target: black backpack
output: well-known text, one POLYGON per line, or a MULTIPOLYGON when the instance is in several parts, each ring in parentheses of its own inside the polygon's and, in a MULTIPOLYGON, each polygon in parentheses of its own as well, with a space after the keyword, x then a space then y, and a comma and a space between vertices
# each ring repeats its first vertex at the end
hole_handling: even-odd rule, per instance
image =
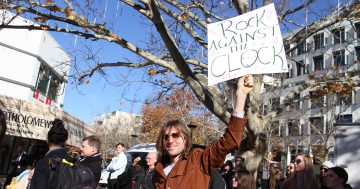
POLYGON ((77 162, 70 161, 65 159, 57 158, 49 158, 50 174, 48 182, 49 184, 53 178, 53 175, 56 169, 59 169, 59 175, 57 178, 56 186, 55 189, 95 189, 97 184, 91 171, 88 167, 77 162), (55 162, 58 162, 59 166, 56 166, 55 162))

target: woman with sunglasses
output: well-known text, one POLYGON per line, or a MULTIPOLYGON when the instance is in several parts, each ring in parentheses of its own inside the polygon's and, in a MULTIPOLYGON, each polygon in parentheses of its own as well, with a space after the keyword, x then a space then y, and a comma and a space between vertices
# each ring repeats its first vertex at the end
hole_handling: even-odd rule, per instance
POLYGON ((185 189, 207 189, 209 185, 210 176, 221 167, 227 154, 234 150, 239 148, 243 135, 244 127, 246 126, 247 120, 244 116, 245 111, 244 111, 247 94, 252 90, 254 81, 253 77, 250 75, 239 78, 237 85, 235 107, 227 128, 223 136, 217 140, 207 149, 196 149, 192 150, 192 144, 190 130, 186 124, 179 120, 170 121, 161 128, 156 144, 156 147, 159 154, 153 177, 155 188, 160 189, 176 188, 185 189))
POLYGON ((345 169, 344 169, 340 167, 333 167, 328 169, 326 178, 325 179, 325 185, 330 189, 352 189, 352 187, 350 185, 346 184, 348 180, 348 175, 345 169))
POLYGON ((284 182, 283 187, 282 185, 281 189, 319 189, 320 187, 318 180, 315 176, 313 168, 312 158, 308 155, 302 154, 298 154, 295 159, 294 164, 295 169, 295 173, 291 174, 284 182))

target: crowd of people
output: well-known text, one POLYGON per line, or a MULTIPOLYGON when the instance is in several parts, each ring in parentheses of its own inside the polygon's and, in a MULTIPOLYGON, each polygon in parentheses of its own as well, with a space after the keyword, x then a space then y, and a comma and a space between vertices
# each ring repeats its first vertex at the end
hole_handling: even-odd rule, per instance
MULTIPOLYGON (((224 161, 227 154, 239 148, 247 121, 245 114, 245 103, 248 93, 252 90, 254 79, 250 74, 238 79, 234 109, 228 126, 224 134, 206 149, 192 149, 191 133, 187 125, 180 120, 173 120, 168 122, 161 127, 156 143, 156 152, 149 152, 146 156, 146 167, 140 166, 141 156, 134 155, 130 160, 125 153, 125 145, 120 142, 115 146, 116 155, 105 169, 109 172, 108 183, 108 189, 171 189, 175 188, 186 189, 255 189, 259 187, 266 189, 344 189, 352 188, 347 183, 348 175, 343 168, 334 166, 331 162, 325 161, 321 167, 320 177, 315 176, 311 157, 304 154, 298 154, 293 162, 288 165, 283 179, 281 167, 272 167, 269 172, 269 178, 265 184, 260 184, 255 181, 253 173, 246 169, 244 157, 237 155, 234 163, 230 161, 224 161)), ((62 120, 55 118, 47 136, 49 150, 44 157, 36 161, 32 157, 22 156, 19 166, 21 166, 21 171, 13 177, 12 182, 7 185, 5 189, 49 189, 56 188, 72 179, 71 175, 63 175, 62 162, 70 165, 77 164, 84 166, 83 171, 90 173, 90 180, 81 181, 87 189, 96 188, 99 182, 102 169, 102 161, 100 152, 101 142, 97 136, 89 136, 83 139, 80 150, 82 156, 73 157, 66 151, 66 142, 69 135, 62 120), (62 159, 60 162, 55 159, 62 159)))

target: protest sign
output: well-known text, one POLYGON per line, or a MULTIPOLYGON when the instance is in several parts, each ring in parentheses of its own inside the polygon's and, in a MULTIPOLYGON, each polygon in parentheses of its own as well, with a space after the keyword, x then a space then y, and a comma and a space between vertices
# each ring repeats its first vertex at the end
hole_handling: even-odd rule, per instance
POLYGON ((209 86, 248 74, 279 73, 288 71, 283 43, 274 4, 270 4, 246 14, 235 17, 219 22, 213 23, 208 25, 208 84, 209 86))

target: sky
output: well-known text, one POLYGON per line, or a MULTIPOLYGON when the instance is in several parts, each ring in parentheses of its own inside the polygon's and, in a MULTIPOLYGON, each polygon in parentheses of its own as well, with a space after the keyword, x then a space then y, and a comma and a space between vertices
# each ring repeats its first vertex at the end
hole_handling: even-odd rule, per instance
MULTIPOLYGON (((66 87, 63 109, 70 114, 84 122, 89 123, 97 116, 117 110, 136 114, 140 114, 143 103, 147 97, 153 93, 153 89, 148 85, 138 82, 141 78, 141 73, 135 71, 130 74, 132 82, 130 86, 127 85, 117 86, 113 83, 109 83, 103 78, 97 74, 87 80, 91 81, 87 84, 77 85, 69 81, 66 87), (141 101, 131 102, 128 100, 138 99, 141 101)), ((99 52, 98 55, 101 60, 108 62, 125 61, 125 57, 132 57, 133 55, 129 52, 120 48, 116 45, 105 42, 99 41, 88 43, 82 38, 67 34, 61 33, 53 33, 54 36, 66 51, 70 51, 74 50, 79 52, 83 50, 82 43, 86 43, 99 52)), ((101 23, 101 19, 107 19, 107 17, 112 17, 116 19, 118 23, 124 24, 117 29, 121 36, 125 36, 130 41, 135 40, 140 41, 146 36, 140 32, 144 30, 134 23, 139 22, 139 17, 131 11, 131 9, 125 5, 118 5, 111 1, 108 1, 106 15, 102 18, 97 18, 97 22, 101 23)), ((127 70, 122 70, 110 68, 105 70, 109 76, 110 81, 114 79, 128 74, 127 70)), ((73 66, 69 73, 74 73, 73 66)), ((105 5, 103 4, 103 10, 105 10, 105 5)), ((107 1, 102 2, 106 4, 107 1)), ((83 61, 77 59, 77 61, 83 61)))
MULTIPOLYGON (((131 113, 140 114, 145 99, 154 94, 154 89, 150 86, 146 84, 138 82, 132 82, 130 86, 127 85, 117 86, 107 83, 106 80, 96 75, 91 78, 89 83, 78 86, 71 82, 68 83, 65 91, 64 110, 74 116, 86 123, 90 123, 95 117, 105 113, 109 113, 116 110, 123 111, 131 113), (129 99, 139 99, 140 101, 130 103, 129 99)), ((125 36, 130 41, 136 41, 140 43, 146 38, 147 34, 143 33, 147 29, 141 28, 139 16, 131 8, 116 1, 108 0, 100 1, 99 8, 105 12, 102 16, 97 18, 94 22, 101 23, 109 18, 116 20, 116 24, 113 26, 121 36, 125 36)), ((98 56, 105 61, 112 62, 121 60, 126 61, 125 57, 133 57, 131 53, 107 42, 98 41, 89 45, 93 48, 99 50, 98 56)), ((78 38, 72 35, 60 33, 54 33, 53 35, 65 49, 70 50, 83 51, 81 43, 87 43, 84 39, 78 38)), ((124 70, 118 70, 111 68, 105 70, 113 79, 128 73, 124 70)), ((136 71, 131 73, 131 80, 136 81, 141 79, 141 73, 136 71)), ((332 3, 337 4, 338 0, 321 0, 317 6, 321 7, 325 3, 332 3)), ((304 19, 304 14, 297 15, 298 19, 304 19)), ((304 2, 302 0, 297 3, 304 2)), ((296 6, 296 3, 291 6, 296 6)), ((70 73, 73 73, 73 68, 70 73)), ((339 2, 345 2, 344 0, 339 2)))

